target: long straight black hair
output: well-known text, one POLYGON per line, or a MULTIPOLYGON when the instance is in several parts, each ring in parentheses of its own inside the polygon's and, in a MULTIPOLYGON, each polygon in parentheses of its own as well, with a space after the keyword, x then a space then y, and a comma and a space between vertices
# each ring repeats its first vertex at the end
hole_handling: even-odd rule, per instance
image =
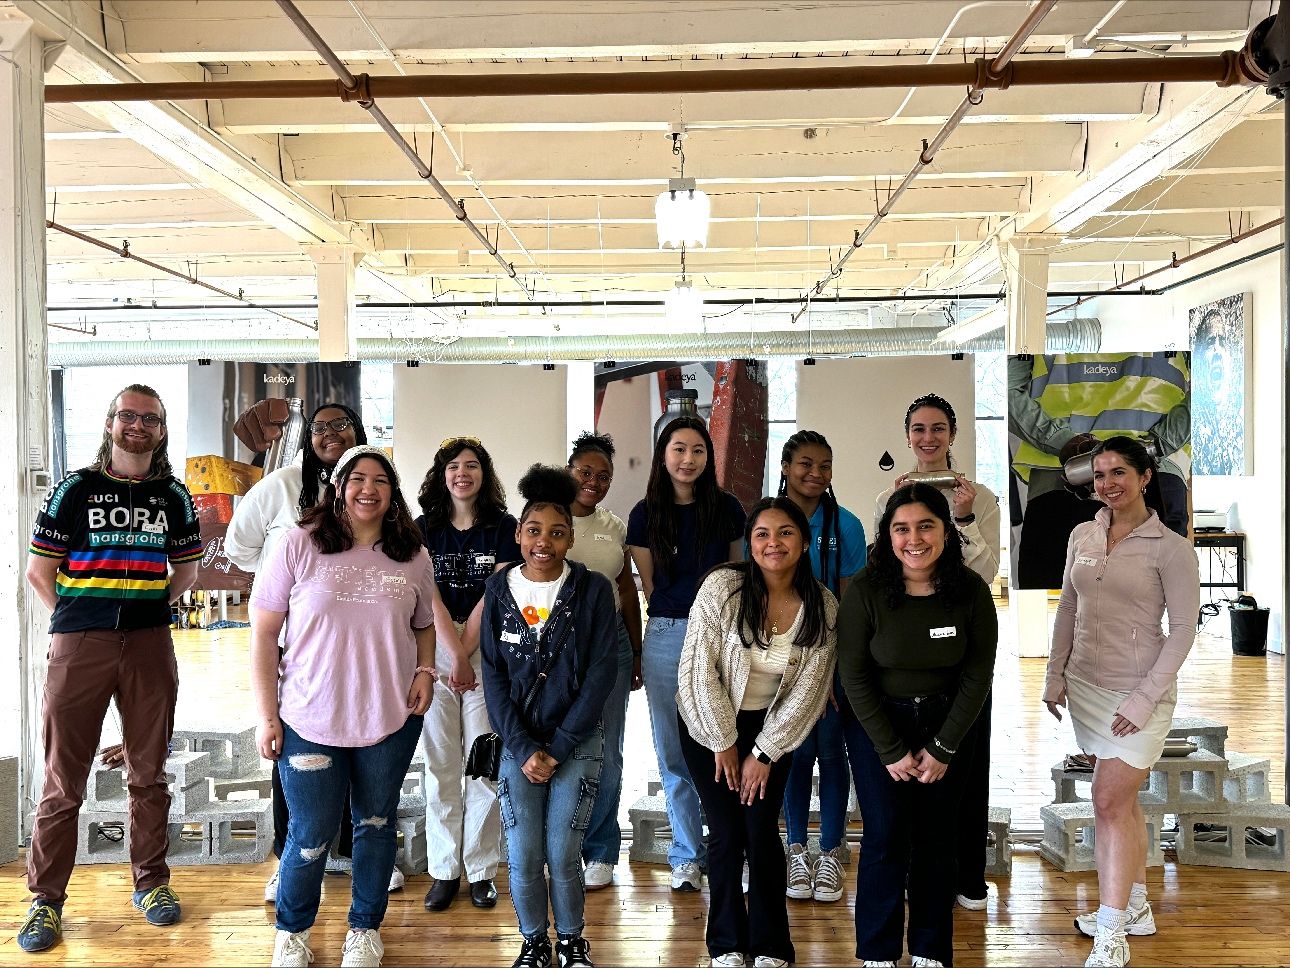
MULTIPOLYGON (((828 629, 822 587, 813 574, 808 547, 810 536, 809 523, 800 507, 787 496, 763 497, 750 511, 745 527, 744 540, 751 548, 751 538, 759 517, 768 510, 779 510, 787 515, 803 536, 803 550, 793 575, 793 587, 803 601, 803 620, 793 641, 799 648, 819 645, 828 629)), ((732 570, 744 576, 738 590, 730 595, 739 599, 736 623, 740 639, 745 648, 757 647, 768 650, 770 644, 763 635, 768 606, 768 590, 761 567, 751 560, 720 564, 712 570, 732 570), (751 642, 746 636, 751 632, 751 642)))
MULTIPOLYGON (((842 544, 839 507, 831 483, 819 499, 823 513, 820 554, 821 570, 818 580, 831 590, 836 590, 840 583, 842 544)), ((813 430, 800 430, 788 438, 781 451, 781 464, 791 464, 800 448, 809 445, 819 446, 827 450, 831 459, 833 451, 824 435, 813 430)), ((787 496, 787 475, 781 470, 778 495, 787 496)), ((808 541, 812 540, 808 527, 808 541)))
POLYGON ((674 574, 676 551, 680 537, 676 529, 676 507, 674 486, 665 464, 665 454, 674 433, 683 430, 692 430, 700 435, 708 452, 707 463, 694 484, 694 496, 697 530, 695 547, 700 553, 717 534, 723 493, 717 482, 713 442, 706 425, 698 417, 680 416, 666 425, 655 443, 645 499, 648 543, 655 567, 661 567, 670 575, 674 574))
POLYGON ((312 446, 312 434, 308 427, 317 419, 318 413, 325 409, 340 409, 352 423, 355 437, 355 445, 366 445, 368 441, 365 429, 360 417, 348 406, 335 402, 327 402, 317 407, 306 422, 305 429, 306 433, 302 461, 302 488, 299 500, 299 508, 302 514, 317 504, 323 490, 329 481, 333 467, 323 463, 312 446))

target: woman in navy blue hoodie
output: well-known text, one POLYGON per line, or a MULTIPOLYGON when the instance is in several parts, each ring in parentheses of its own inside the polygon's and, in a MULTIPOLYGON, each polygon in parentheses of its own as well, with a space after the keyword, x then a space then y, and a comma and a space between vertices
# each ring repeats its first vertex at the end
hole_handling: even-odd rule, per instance
POLYGON ((480 638, 484 688, 489 717, 504 742, 497 789, 508 846, 509 886, 524 943, 513 968, 548 968, 554 961, 548 930, 546 868, 550 876, 550 899, 558 937, 554 956, 557 968, 591 968, 588 943, 583 939, 585 891, 581 858, 582 843, 597 796, 603 746, 602 711, 616 678, 616 618, 612 586, 606 578, 565 557, 574 539, 571 511, 577 487, 565 469, 534 464, 518 484, 525 502, 516 537, 523 558, 486 580, 480 638))

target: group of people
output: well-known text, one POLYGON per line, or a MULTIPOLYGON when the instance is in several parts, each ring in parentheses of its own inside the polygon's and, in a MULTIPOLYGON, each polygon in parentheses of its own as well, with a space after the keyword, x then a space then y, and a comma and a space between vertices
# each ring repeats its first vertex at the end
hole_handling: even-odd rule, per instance
MULTIPOLYGON (((534 464, 519 483, 523 509, 513 518, 485 445, 473 436, 443 440, 421 485, 415 519, 389 456, 366 443, 357 415, 332 403, 312 414, 302 462, 269 475, 239 502, 225 547, 234 561, 257 573, 251 601, 251 662, 260 752, 273 762, 277 867, 265 895, 277 905, 273 965, 307 965, 325 870, 347 854, 353 880, 343 965, 379 965, 388 892, 402 885, 395 866, 397 811, 404 778, 418 746, 425 750, 430 911, 449 908, 466 876, 471 903, 490 908, 504 827, 510 890, 522 938, 514 968, 582 968, 593 964, 584 931, 585 891, 611 885, 620 850, 618 816, 628 695, 644 684, 674 841, 669 852, 673 890, 711 890, 706 942, 713 965, 781 966, 794 962, 786 898, 839 900, 850 781, 865 822, 855 909, 857 956, 864 964, 951 965, 954 904, 984 908, 991 688, 998 634, 989 584, 999 567, 997 499, 952 468, 957 419, 950 403, 931 393, 912 402, 904 422, 914 466, 877 499, 871 547, 860 520, 834 498, 831 447, 821 433, 802 429, 783 446, 779 493, 745 509, 717 484, 712 441, 702 420, 680 416, 660 432, 645 494, 625 523, 602 506, 613 479, 614 443, 604 435, 579 436, 563 466, 534 464), (495 733, 502 748, 496 782, 465 773, 469 750, 495 733), (820 762, 820 842, 814 861, 805 841, 814 761, 820 762), (648 607, 643 629, 633 563, 648 607)), ((181 910, 166 868, 164 759, 174 716, 175 670, 168 606, 192 581, 200 544, 192 501, 165 461, 165 410, 154 390, 134 384, 112 401, 99 458, 55 488, 36 522, 27 577, 55 617, 45 698, 46 782, 27 863, 33 902, 17 940, 29 952, 56 944, 75 848, 75 821, 110 696, 122 707, 136 904, 152 924, 174 924, 181 910)), ((1134 439, 1105 440, 1095 460, 1095 489, 1107 507, 1072 536, 1044 698, 1055 715, 1068 705, 1081 746, 1098 757, 1094 781, 1101 908, 1077 922, 1095 941, 1088 965, 1123 965, 1129 958, 1124 934, 1155 931, 1144 888, 1145 828, 1135 793, 1163 745, 1176 696, 1175 676, 1194 636, 1198 577, 1189 544, 1159 524, 1154 460, 1134 439)))

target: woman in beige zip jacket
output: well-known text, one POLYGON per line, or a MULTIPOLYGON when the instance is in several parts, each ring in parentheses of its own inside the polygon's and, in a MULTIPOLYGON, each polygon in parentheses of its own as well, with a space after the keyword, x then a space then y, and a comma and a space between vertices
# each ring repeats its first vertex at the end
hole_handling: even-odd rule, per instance
POLYGON ((1044 702, 1059 720, 1061 706, 1068 706, 1078 744, 1095 758, 1093 785, 1100 906, 1096 915, 1080 915, 1075 924, 1096 940, 1086 965, 1125 965, 1129 959, 1126 933, 1150 934, 1156 931, 1145 888, 1146 828, 1137 793, 1163 750, 1177 700, 1176 676, 1194 641, 1199 605, 1198 562, 1191 543, 1162 525, 1155 462, 1139 441, 1119 435, 1106 440, 1094 454, 1094 488, 1105 505, 1093 521, 1078 525, 1071 534, 1044 690, 1044 702), (1160 629, 1167 612, 1168 635, 1160 629))

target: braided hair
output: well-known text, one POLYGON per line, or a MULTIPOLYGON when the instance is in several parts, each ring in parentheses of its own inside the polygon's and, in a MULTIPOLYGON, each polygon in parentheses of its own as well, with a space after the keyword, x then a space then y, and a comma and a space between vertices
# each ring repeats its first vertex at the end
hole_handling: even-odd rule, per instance
MULTIPOLYGON (((838 502, 830 484, 820 498, 823 515, 820 545, 820 572, 818 580, 837 595, 840 586, 842 546, 841 523, 838 502)), ((781 453, 781 466, 792 463, 799 448, 809 445, 823 447, 832 458, 832 448, 823 434, 812 430, 800 430, 786 440, 781 453)), ((777 493, 780 497, 787 495, 787 476, 782 469, 777 493)), ((807 529, 808 540, 815 540, 807 529)))
MULTIPOLYGON (((934 393, 927 393, 916 398, 907 409, 904 421, 904 427, 907 438, 910 430, 912 415, 915 411, 923 407, 928 407, 940 410, 945 414, 948 423, 951 439, 957 434, 957 421, 955 412, 952 405, 943 397, 934 393)), ((946 457, 947 467, 952 467, 952 458, 947 448, 946 457)))
MULTIPOLYGON (((302 515, 318 503, 323 491, 329 482, 333 467, 323 463, 312 446, 312 435, 308 435, 303 449, 302 464, 302 487, 298 505, 302 515)), ((368 441, 365 428, 360 417, 348 406, 335 402, 326 402, 315 409, 305 424, 306 433, 321 411, 328 409, 341 410, 351 422, 355 438, 355 445, 366 445, 368 441)))

